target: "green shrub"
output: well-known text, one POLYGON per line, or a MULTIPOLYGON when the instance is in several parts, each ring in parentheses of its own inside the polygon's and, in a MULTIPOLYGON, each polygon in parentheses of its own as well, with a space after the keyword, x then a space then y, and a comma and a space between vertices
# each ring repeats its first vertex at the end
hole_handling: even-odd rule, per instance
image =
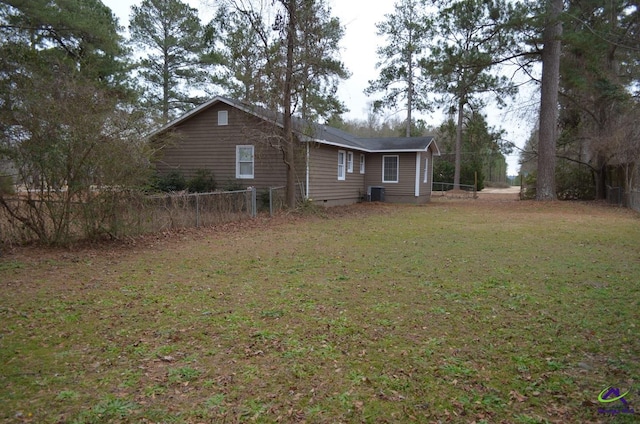
POLYGON ((224 190, 225 191, 238 191, 245 190, 246 186, 241 182, 236 180, 233 180, 229 179, 225 185, 224 190))
POLYGON ((154 184, 157 190, 164 192, 181 191, 187 189, 187 183, 185 178, 183 174, 178 171, 172 171, 165 175, 158 176, 154 184))
POLYGON ((588 167, 565 161, 560 166, 556 167, 556 191, 558 199, 563 200, 593 200, 595 197, 595 185, 592 173, 588 167))
POLYGON ((212 192, 216 190, 216 182, 213 173, 209 170, 201 169, 197 170, 194 177, 188 180, 187 187, 190 192, 203 193, 207 193, 212 192))
MULTIPOLYGON (((585 166, 577 164, 566 162, 561 162, 556 168, 556 195, 559 200, 593 200, 595 197, 595 185, 591 171, 585 166)), ((522 196, 523 199, 534 199, 536 196, 537 172, 532 172, 524 178, 524 188, 522 196)))
POLYGON ((523 190, 521 190, 521 199, 526 200, 535 199, 536 195, 537 173, 534 171, 524 177, 523 186, 523 190))

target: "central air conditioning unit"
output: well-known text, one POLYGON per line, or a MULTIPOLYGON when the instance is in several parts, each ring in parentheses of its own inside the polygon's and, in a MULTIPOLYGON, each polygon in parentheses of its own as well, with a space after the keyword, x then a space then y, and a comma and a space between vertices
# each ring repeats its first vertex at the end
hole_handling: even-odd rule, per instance
POLYGON ((367 190, 367 197, 368 201, 373 202, 384 202, 385 200, 385 188, 380 186, 369 186, 367 190))

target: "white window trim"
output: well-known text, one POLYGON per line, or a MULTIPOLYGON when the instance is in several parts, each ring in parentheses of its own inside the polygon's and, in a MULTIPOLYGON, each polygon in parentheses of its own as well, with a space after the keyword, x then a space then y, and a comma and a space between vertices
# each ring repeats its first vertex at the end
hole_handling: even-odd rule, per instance
POLYGON ((364 154, 360 154, 360 174, 365 174, 365 156, 364 154))
POLYGON ((221 110, 223 111, 218 111, 218 126, 224 126, 228 125, 228 111, 226 110, 221 110))
POLYGON ((255 174, 255 151, 253 145, 236 145, 236 179, 253 179, 255 174), (251 162, 252 174, 241 174, 240 159, 240 149, 251 148, 251 162))
POLYGON ((399 155, 383 155, 382 160, 382 182, 385 183, 398 183, 399 181, 399 155), (397 170, 396 180, 385 180, 385 158, 395 158, 396 160, 396 172, 397 170))
POLYGON ((342 150, 338 150, 338 180, 342 181, 346 179, 346 151, 342 150))
POLYGON ((347 172, 349 173, 353 173, 353 167, 354 157, 353 152, 349 151, 348 153, 347 151, 347 172))
POLYGON ((425 183, 425 184, 429 182, 429 158, 427 158, 429 157, 425 158, 425 163, 424 176, 423 183, 425 183))

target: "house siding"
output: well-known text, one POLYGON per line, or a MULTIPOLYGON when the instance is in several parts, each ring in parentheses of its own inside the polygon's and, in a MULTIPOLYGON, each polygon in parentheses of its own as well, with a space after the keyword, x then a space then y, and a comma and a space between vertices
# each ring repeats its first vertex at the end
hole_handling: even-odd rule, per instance
MULTIPOLYGON (((226 188, 231 185, 245 187, 252 186, 262 191, 270 187, 285 186, 287 182, 287 167, 283 161, 282 142, 284 138, 281 126, 275 124, 267 117, 276 115, 258 107, 250 111, 246 105, 222 98, 217 98, 204 104, 164 127, 154 135, 162 153, 155 163, 160 175, 176 170, 188 178, 194 177, 198 170, 207 170, 213 173, 219 188, 226 188), (249 145, 254 147, 254 161, 253 178, 236 178, 236 147, 249 145), (171 135, 174 142, 161 146, 165 134, 171 135), (226 125, 218 125, 218 118, 223 116, 226 125)), ((417 154, 414 149, 423 149, 432 142, 432 138, 405 140, 399 138, 381 139, 367 139, 370 147, 364 148, 362 143, 337 130, 323 127, 314 136, 321 137, 316 141, 309 141, 306 135, 303 142, 295 142, 296 155, 293 161, 296 170, 295 181, 302 190, 296 190, 296 195, 306 195, 316 203, 326 206, 330 206, 355 203, 366 198, 369 186, 380 186, 385 188, 385 202, 427 203, 430 199, 434 149, 437 154, 436 144, 417 154), (382 183, 382 158, 386 155, 399 156, 398 183, 382 183), (345 169, 344 178, 338 178, 338 151, 343 151, 347 159, 352 153, 353 161, 352 173, 345 169), (428 182, 424 183, 424 164, 427 157, 430 169, 428 182), (360 173, 360 154, 365 156, 365 174, 360 173), (416 183, 420 194, 416 197, 416 183), (414 152, 403 151, 403 147, 414 152)), ((245 169, 246 174, 250 175, 250 169, 245 169)))
POLYGON ((426 203, 430 200, 431 190, 431 173, 433 165, 433 157, 432 150, 430 149, 426 152, 421 152, 420 159, 420 184, 420 195, 415 197, 416 169, 416 157, 417 153, 379 153, 369 154, 366 159, 367 175, 365 182, 365 191, 371 186, 380 187, 384 187, 385 191, 385 201, 393 203, 426 203), (382 183, 382 161, 383 156, 392 156, 396 154, 399 158, 399 183, 382 183), (424 183, 424 172, 425 158, 429 157, 429 179, 427 183, 424 183))
MULTIPOLYGON (((365 180, 365 174, 360 174, 359 162, 360 158, 360 151, 341 148, 312 143, 309 147, 309 196, 315 203, 327 206, 331 206, 355 203, 363 199, 366 193, 364 184, 365 180), (353 172, 345 172, 345 180, 338 180, 338 150, 353 153, 353 172)), ((368 172, 368 164, 365 157, 365 168, 368 172)))
POLYGON ((268 131, 281 131, 279 128, 245 112, 222 103, 218 103, 177 126, 174 130, 175 141, 163 149, 163 155, 155 165, 159 173, 164 174, 176 170, 188 178, 194 176, 197 170, 208 170, 213 172, 218 187, 223 188, 231 184, 255 187, 261 189, 286 185, 286 167, 283 162, 281 153, 269 145, 256 129, 269 126, 268 131), (254 145, 254 179, 236 179, 236 145, 254 145), (218 125, 218 111, 228 111, 228 125, 218 125))

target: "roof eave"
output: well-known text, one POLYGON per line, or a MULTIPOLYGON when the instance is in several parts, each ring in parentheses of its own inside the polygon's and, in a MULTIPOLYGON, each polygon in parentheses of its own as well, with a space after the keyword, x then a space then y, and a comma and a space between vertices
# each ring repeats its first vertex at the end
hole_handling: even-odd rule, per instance
POLYGON ((356 150, 369 153, 410 153, 427 152, 431 146, 435 147, 434 154, 438 156, 441 155, 438 147, 434 139, 430 140, 428 144, 424 147, 419 148, 403 149, 368 149, 351 145, 344 144, 333 142, 328 141, 310 137, 305 137, 305 139, 301 139, 301 141, 306 142, 314 142, 326 145, 329 145, 340 148, 356 150))
POLYGON ((222 96, 218 96, 186 113, 166 124, 161 128, 151 133, 149 138, 167 131, 215 105, 216 103, 220 102, 235 108, 283 128, 283 125, 279 122, 275 121, 271 118, 259 113, 258 113, 240 102, 234 102, 222 96))

